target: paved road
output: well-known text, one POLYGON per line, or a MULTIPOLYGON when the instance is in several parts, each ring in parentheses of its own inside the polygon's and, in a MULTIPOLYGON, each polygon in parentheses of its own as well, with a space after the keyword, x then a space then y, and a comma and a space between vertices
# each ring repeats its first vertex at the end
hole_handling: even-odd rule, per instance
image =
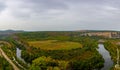
POLYGON ((13 60, 10 60, 3 50, 2 50, 0 46, 0 52, 3 57, 13 66, 14 70, 21 70, 11 61, 13 60))

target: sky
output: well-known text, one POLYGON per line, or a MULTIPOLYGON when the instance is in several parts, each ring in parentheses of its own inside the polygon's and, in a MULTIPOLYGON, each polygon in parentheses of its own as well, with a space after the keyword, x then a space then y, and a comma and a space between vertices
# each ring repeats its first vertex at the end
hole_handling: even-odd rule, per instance
POLYGON ((4 30, 11 29, 18 30, 37 31, 62 31, 81 30, 119 30, 120 32, 120 0, 0 0, 0 30, 4 30))

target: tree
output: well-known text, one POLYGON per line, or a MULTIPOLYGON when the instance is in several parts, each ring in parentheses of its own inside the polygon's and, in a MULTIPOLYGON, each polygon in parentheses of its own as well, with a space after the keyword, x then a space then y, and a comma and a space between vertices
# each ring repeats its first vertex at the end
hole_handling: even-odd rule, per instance
POLYGON ((48 67, 53 67, 57 66, 57 62, 50 57, 47 57, 43 56, 38 58, 34 60, 33 59, 32 66, 31 65, 30 70, 36 70, 34 69, 39 70, 47 70, 48 67))

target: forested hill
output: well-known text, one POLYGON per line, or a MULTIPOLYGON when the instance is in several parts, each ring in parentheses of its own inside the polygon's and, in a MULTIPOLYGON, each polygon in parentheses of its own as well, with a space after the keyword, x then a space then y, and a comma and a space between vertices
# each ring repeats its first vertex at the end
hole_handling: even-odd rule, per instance
POLYGON ((11 35, 17 33, 21 33, 26 31, 18 30, 0 30, 0 39, 3 39, 11 35))
POLYGON ((0 34, 10 34, 17 33, 24 32, 26 31, 20 30, 0 30, 0 34))
POLYGON ((120 31, 105 30, 84 30, 70 31, 30 31, 16 30, 6 30, 2 31, 1 29, 0 34, 1 38, 2 36, 6 36, 17 33, 17 34, 21 35, 25 35, 27 38, 27 34, 28 35, 31 35, 29 36, 28 37, 33 37, 34 36, 39 37, 40 36, 41 37, 42 35, 43 38, 46 37, 46 36, 51 38, 52 35, 52 37, 55 36, 60 36, 61 35, 66 36, 67 39, 67 36, 73 36, 71 37, 75 36, 73 37, 86 36, 96 36, 110 38, 120 38, 120 31))
POLYGON ((118 31, 109 31, 107 30, 103 31, 93 30, 89 30, 85 31, 87 30, 83 30, 81 31, 37 31, 27 32, 19 33, 18 32, 19 36, 24 38, 25 37, 27 39, 33 38, 37 40, 40 36, 41 38, 42 36, 41 40, 43 38, 50 39, 54 39, 54 37, 56 37, 60 38, 59 36, 64 36, 62 37, 61 38, 67 39, 73 37, 89 36, 96 37, 97 35, 97 37, 112 38, 120 38, 120 32, 118 31), (36 38, 37 36, 37 39, 36 38))

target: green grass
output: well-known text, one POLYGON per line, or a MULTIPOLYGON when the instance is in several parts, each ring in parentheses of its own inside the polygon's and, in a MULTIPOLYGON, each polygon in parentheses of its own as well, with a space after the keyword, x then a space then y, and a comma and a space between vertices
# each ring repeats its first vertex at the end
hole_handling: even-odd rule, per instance
POLYGON ((82 48, 82 45, 80 43, 76 42, 71 42, 65 41, 61 42, 63 41, 51 40, 48 40, 44 41, 29 41, 28 43, 29 45, 34 47, 39 48, 46 50, 67 50, 79 48, 82 48))

